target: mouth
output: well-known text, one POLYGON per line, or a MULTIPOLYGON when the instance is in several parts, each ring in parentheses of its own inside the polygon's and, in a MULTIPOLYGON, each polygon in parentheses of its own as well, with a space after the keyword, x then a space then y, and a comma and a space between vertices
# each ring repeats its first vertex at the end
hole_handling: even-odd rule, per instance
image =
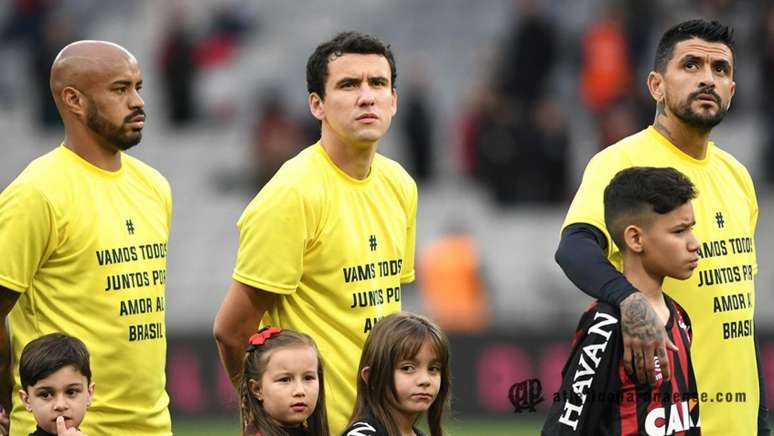
POLYGON ((719 98, 716 96, 712 94, 702 93, 703 94, 699 94, 693 99, 706 103, 713 103, 717 105, 719 105, 719 98))
POLYGON ((417 394, 413 394, 412 393, 411 398, 418 401, 425 401, 432 402, 434 397, 430 394, 426 393, 419 393, 417 394))
POLYGON ((296 412, 302 412, 307 410, 308 408, 307 404, 303 403, 295 403, 291 405, 291 409, 296 412))
POLYGON ((695 269, 698 265, 698 263, 699 259, 697 258, 693 259, 691 259, 688 264, 691 269, 695 269))
POLYGON ((144 126, 145 120, 145 116, 143 115, 138 115, 131 118, 127 121, 127 124, 133 129, 138 130, 143 128, 144 126))
POLYGON ((369 122, 373 122, 379 119, 377 115, 372 113, 366 113, 368 114, 363 114, 357 117, 356 120, 360 121, 369 122))

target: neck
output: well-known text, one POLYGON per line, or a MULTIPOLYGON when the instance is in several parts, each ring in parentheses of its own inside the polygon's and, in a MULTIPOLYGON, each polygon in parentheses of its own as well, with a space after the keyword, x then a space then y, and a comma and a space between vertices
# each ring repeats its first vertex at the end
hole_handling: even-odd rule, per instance
POLYGON ((667 323, 669 316, 669 311, 664 300, 662 288, 664 277, 648 272, 643 265, 639 256, 633 255, 628 253, 623 256, 623 267, 624 275, 631 284, 644 295, 659 317, 664 325, 667 323))
POLYGON ((104 170, 114 172, 121 169, 121 152, 115 147, 108 144, 97 141, 94 137, 84 132, 76 130, 74 131, 66 129, 64 141, 63 142, 64 146, 71 150, 79 156, 93 165, 104 170))
POLYGON ((323 147, 335 165, 347 174, 352 177, 359 180, 363 180, 370 174, 371 166, 376 151, 377 143, 367 144, 353 144, 345 143, 329 129, 323 128, 321 136, 321 142, 323 147))
POLYGON ((395 413, 394 417, 395 421, 398 426, 401 436, 414 436, 413 426, 419 415, 415 414, 395 413))
POLYGON ((659 108, 653 124, 655 128, 675 146, 682 151, 695 159, 701 160, 705 158, 708 146, 709 136, 711 129, 699 129, 687 125, 672 114, 663 109, 663 104, 659 104, 659 108))

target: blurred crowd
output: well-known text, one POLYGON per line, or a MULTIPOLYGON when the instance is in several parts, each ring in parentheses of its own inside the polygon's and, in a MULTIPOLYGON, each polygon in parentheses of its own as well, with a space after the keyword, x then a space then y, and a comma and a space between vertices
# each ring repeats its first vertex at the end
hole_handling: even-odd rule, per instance
MULTIPOLYGON (((749 144, 759 150, 765 182, 774 183, 774 90, 774 82, 765 79, 774 76, 774 3, 766 0, 629 0, 594 2, 594 11, 579 25, 564 8, 584 8, 561 1, 513 0, 509 23, 493 44, 496 48, 484 77, 471 78, 472 97, 456 105, 452 123, 443 123, 430 100, 437 90, 422 66, 402 70, 398 84, 401 99, 397 130, 401 131, 402 162, 421 186, 438 179, 443 170, 437 156, 452 156, 452 170, 484 188, 496 204, 505 207, 527 204, 559 204, 567 201, 575 189, 572 168, 575 129, 585 122, 598 150, 652 123, 655 108, 644 84, 659 34, 672 23, 691 16, 722 20, 737 27, 737 57, 746 69, 740 80, 755 82, 755 94, 738 97, 745 100, 731 116, 757 116, 761 121, 760 144, 749 144)), ((164 22, 152 51, 163 97, 163 114, 169 129, 186 129, 198 123, 216 124, 247 116, 248 175, 238 177, 252 194, 290 157, 315 140, 319 129, 306 110, 300 110, 276 87, 262 87, 250 98, 254 102, 248 112, 232 102, 241 87, 234 87, 228 72, 237 60, 248 54, 249 42, 261 37, 261 21, 272 18, 255 14, 255 5, 243 1, 213 2, 209 13, 193 18, 183 0, 158 6, 164 22), (213 94, 229 89, 233 90, 213 99, 213 94)), ((29 98, 20 93, 19 78, 11 74, 9 66, 0 64, 0 111, 25 98, 35 107, 31 112, 41 129, 60 129, 60 122, 48 86, 49 69, 56 53, 68 42, 90 36, 90 25, 105 15, 128 10, 126 2, 102 0, 97 8, 88 0, 9 0, 0 16, 0 53, 22 53, 29 98)), ((419 254, 435 260, 426 264, 425 305, 450 330, 457 319, 462 330, 473 331, 483 329, 488 312, 484 304, 465 319, 432 291, 458 286, 461 300, 484 302, 486 289, 476 245, 457 228, 419 254), (457 272, 461 278, 437 284, 434 277, 450 277, 438 267, 457 272), (446 257, 448 250, 463 254, 446 257)))

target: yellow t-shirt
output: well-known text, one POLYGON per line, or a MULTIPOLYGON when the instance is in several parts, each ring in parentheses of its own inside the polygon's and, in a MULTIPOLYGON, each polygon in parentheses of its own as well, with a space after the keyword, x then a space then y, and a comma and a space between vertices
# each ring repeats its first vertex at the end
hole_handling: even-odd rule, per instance
POLYGON ((369 176, 364 181, 351 178, 334 164, 318 141, 287 162, 250 203, 239 220, 240 244, 233 278, 240 282, 281 296, 263 320, 263 324, 277 325, 309 334, 314 338, 320 350, 324 364, 326 397, 331 434, 341 434, 354 407, 357 366, 367 335, 379 318, 401 310, 401 284, 413 281, 417 192, 415 183, 400 165, 378 154, 374 158, 369 176))
POLYGON ((35 160, 0 195, 0 281, 0 285, 21 294, 8 319, 13 353, 15 385, 11 421, 11 435, 27 435, 36 428, 33 416, 22 405, 16 393, 20 388, 18 362, 23 347, 31 340, 45 334, 60 331, 80 338, 88 347, 91 358, 92 380, 96 385, 95 395, 80 429, 91 435, 171 435, 171 426, 165 382, 166 337, 165 310, 166 251, 171 217, 171 195, 168 183, 158 172, 134 158, 122 153, 122 168, 116 172, 106 172, 92 165, 64 146, 59 147, 35 160))
POLYGON ((667 278, 663 286, 665 291, 687 311, 692 321, 693 337, 691 350, 701 402, 701 426, 703 435, 756 435, 759 403, 759 390, 753 333, 753 320, 755 300, 754 276, 757 272, 754 238, 758 207, 752 181, 745 167, 730 155, 710 142, 704 160, 693 159, 673 145, 652 126, 598 153, 588 164, 580 187, 569 209, 563 228, 574 223, 589 223, 602 230, 608 239, 608 258, 620 270, 622 266, 620 252, 610 238, 604 224, 603 191, 614 175, 620 170, 633 166, 673 167, 688 176, 697 188, 698 196, 693 202, 696 224, 694 232, 701 244, 699 265, 690 279, 683 281, 667 278))

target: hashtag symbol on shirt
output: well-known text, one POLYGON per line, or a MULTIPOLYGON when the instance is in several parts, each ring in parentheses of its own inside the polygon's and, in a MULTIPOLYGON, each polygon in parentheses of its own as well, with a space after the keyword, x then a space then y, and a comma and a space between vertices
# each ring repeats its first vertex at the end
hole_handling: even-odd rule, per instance
POLYGON ((716 221, 719 228, 723 228, 725 222, 723 216, 721 212, 717 212, 715 216, 716 221))
POLYGON ((126 225, 128 233, 128 234, 133 235, 134 233, 134 226, 130 218, 127 220, 126 221, 126 225))
POLYGON ((375 251, 377 246, 377 243, 375 235, 370 235, 369 239, 369 243, 371 251, 375 251))

